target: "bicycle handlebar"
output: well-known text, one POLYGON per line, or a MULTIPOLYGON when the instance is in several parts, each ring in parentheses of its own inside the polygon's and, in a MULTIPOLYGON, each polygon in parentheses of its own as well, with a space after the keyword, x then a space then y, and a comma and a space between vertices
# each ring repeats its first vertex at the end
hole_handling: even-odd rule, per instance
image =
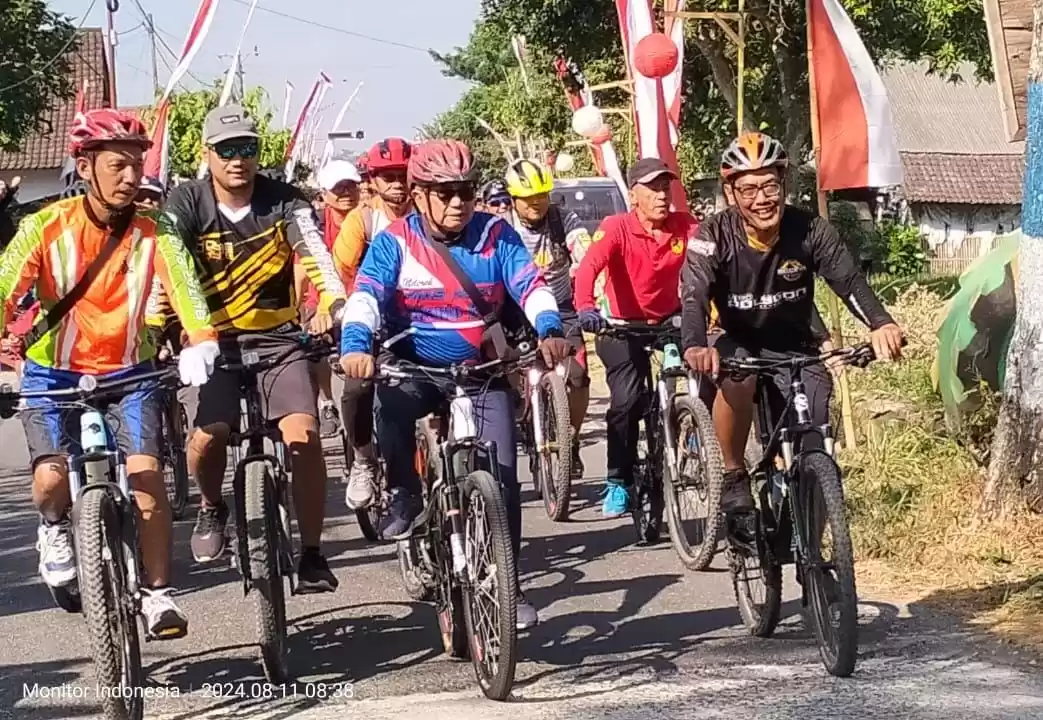
POLYGON ((663 336, 679 336, 681 325, 681 315, 673 315, 661 320, 630 320, 618 318, 605 318, 606 326, 599 331, 599 335, 620 337, 659 338, 663 336))
POLYGON ((161 386, 174 387, 180 385, 177 366, 166 366, 156 370, 127 377, 99 381, 95 376, 87 375, 81 376, 78 387, 70 388, 24 391, 15 391, 9 384, 0 385, 0 418, 11 418, 18 409, 19 402, 23 400, 44 398, 56 401, 71 399, 81 402, 110 395, 126 387, 159 379, 161 386))
POLYGON ((279 365, 295 352, 302 351, 308 360, 315 360, 331 356, 337 352, 336 343, 330 341, 321 336, 316 336, 304 331, 290 333, 245 333, 218 340, 223 354, 217 359, 216 367, 233 372, 238 372, 246 370, 257 372, 279 365))
POLYGON ((515 368, 529 363, 539 357, 539 350, 537 349, 510 360, 498 359, 475 365, 451 365, 447 367, 431 367, 403 360, 392 364, 380 364, 374 381, 404 380, 420 378, 427 380, 442 378, 456 382, 464 381, 475 376, 495 370, 499 370, 506 373, 515 368))
MULTIPOLYGON (((755 357, 747 358, 721 357, 720 368, 733 373, 750 374, 763 374, 777 369, 786 368, 793 370, 801 369, 822 363, 834 358, 840 358, 844 363, 860 367, 865 367, 877 358, 871 343, 863 343, 852 347, 836 349, 815 355, 799 355, 787 358, 768 359, 755 357)), ((907 345, 904 337, 901 346, 907 345)))

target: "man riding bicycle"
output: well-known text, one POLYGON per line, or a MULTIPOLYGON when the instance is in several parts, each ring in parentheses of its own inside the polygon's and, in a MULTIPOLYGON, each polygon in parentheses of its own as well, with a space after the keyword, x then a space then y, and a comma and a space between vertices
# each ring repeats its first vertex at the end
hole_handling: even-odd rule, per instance
MULTIPOLYGON (((371 241, 377 234, 414 210, 407 183, 407 168, 412 149, 410 144, 399 138, 387 138, 375 144, 366 155, 366 165, 374 193, 368 205, 357 209, 349 215, 335 241, 333 251, 336 266, 349 292, 371 241)), ((377 466, 372 442, 374 389, 372 385, 348 378, 345 383, 342 399, 342 418, 348 438, 354 449, 354 459, 348 477, 345 497, 346 505, 353 510, 365 509, 375 501, 377 491, 376 478, 377 466)))
MULTIPOLYGON (((729 208, 703 223, 697 240, 689 243, 684 271, 682 333, 685 362, 695 371, 717 377, 721 356, 748 357, 781 357, 816 353, 823 334, 815 329, 814 275, 820 275, 846 304, 851 313, 871 329, 871 340, 878 358, 898 359, 903 335, 859 271, 849 251, 829 221, 784 203, 788 155, 777 140, 756 131, 739 136, 723 153, 721 172, 729 208), (712 348, 706 345, 706 307, 712 299, 720 313, 719 323, 723 333, 712 348)), ((757 379, 722 377, 712 411, 726 469, 721 507, 724 512, 745 511, 755 506, 743 457, 753 415, 757 379)), ((821 364, 803 372, 814 424, 828 423, 832 379, 821 364)), ((775 400, 781 410, 789 391, 789 374, 783 370, 775 379, 775 400)))
POLYGON ((507 218, 512 208, 512 198, 505 183, 500 180, 494 180, 487 183, 482 190, 480 211, 507 218))
MULTIPOLYGON (((45 314, 82 282, 87 269, 102 252, 111 252, 76 303, 40 341, 28 348, 21 388, 24 392, 76 388, 82 375, 96 376, 101 381, 128 377, 152 370, 156 349, 144 327, 144 308, 154 274, 167 292, 192 344, 180 356, 180 376, 186 384, 203 385, 211 373, 219 350, 202 289, 191 269, 191 257, 164 215, 135 211, 145 150, 151 145, 143 125, 131 116, 106 108, 77 114, 70 134, 70 152, 87 190, 86 196, 63 199, 24 219, 0 261, 0 328, 11 303, 34 287, 45 314)), ((172 517, 161 468, 162 398, 157 385, 142 383, 104 403, 118 446, 126 456, 126 467, 140 513, 140 544, 146 580, 141 609, 149 635, 164 638, 181 637, 187 632, 187 618, 175 603, 170 590, 172 517)), ((31 401, 21 415, 32 461, 34 502, 41 515, 38 539, 41 577, 51 587, 69 587, 78 576, 72 543, 67 455, 79 453, 79 414, 41 399, 31 401)))
MULTIPOLYGON (((391 347, 394 356, 425 365, 446 366, 456 363, 473 363, 481 358, 486 320, 433 244, 442 243, 454 262, 499 313, 510 294, 539 334, 544 361, 552 368, 569 354, 553 295, 540 276, 521 240, 508 223, 488 214, 474 212, 476 173, 468 146, 454 140, 434 140, 415 147, 409 162, 408 182, 417 211, 377 235, 361 267, 345 313, 341 363, 348 377, 365 380, 374 374, 373 344, 376 333, 384 326, 391 337, 411 327, 415 331, 391 347)), ((384 537, 395 537, 409 530, 420 509, 420 481, 414 464, 415 422, 436 409, 444 397, 435 385, 425 383, 402 383, 395 386, 380 386, 377 391, 377 432, 392 494, 389 512, 379 528, 384 537)), ((474 401, 481 439, 495 443, 514 553, 517 559, 521 537, 521 508, 516 466, 515 414, 506 379, 499 379, 474 401)), ((535 609, 520 596, 518 606, 518 628, 532 627, 539 620, 535 609)))
POLYGON ((583 477, 583 467, 579 451, 579 436, 589 403, 589 378, 586 366, 586 348, 577 313, 573 305, 572 273, 591 243, 590 236, 574 212, 565 212, 551 203, 550 193, 554 186, 554 179, 549 169, 537 161, 522 159, 510 165, 505 176, 506 188, 513 203, 513 212, 507 217, 532 255, 535 263, 554 294, 564 326, 565 335, 576 354, 567 361, 567 381, 571 424, 573 429, 572 460, 571 468, 574 477, 583 477))
MULTIPOLYGON (((583 329, 594 334, 605 327, 605 320, 595 307, 594 289, 597 276, 606 271, 605 293, 610 316, 627 320, 660 321, 680 312, 681 306, 678 290, 686 245, 698 230, 698 222, 689 213, 670 211, 670 187, 676 176, 659 158, 643 158, 628 171, 631 211, 607 217, 601 224, 575 275, 575 302, 583 329)), ((619 517, 628 511, 637 451, 639 421, 651 399, 645 385, 650 359, 640 341, 600 335, 596 342, 597 353, 605 366, 610 393, 610 406, 606 413, 607 435, 607 472, 603 512, 604 517, 619 517)))
MULTIPOLYGON (((299 331, 294 279, 294 255, 321 296, 312 331, 328 331, 344 300, 344 289, 318 228, 314 210, 302 193, 290 185, 258 174, 260 141, 254 121, 239 106, 229 105, 212 110, 205 119, 204 136, 210 177, 185 183, 172 190, 165 208, 193 256, 204 287, 214 323, 222 339, 232 340, 239 333, 294 333, 299 331)), ((283 365, 260 374, 258 380, 268 420, 277 423, 291 455, 294 505, 300 528, 302 551, 297 573, 299 593, 332 592, 338 583, 320 549, 325 503, 326 470, 318 428, 317 391, 303 351, 283 365)), ((188 465, 203 498, 191 540, 192 555, 199 563, 217 559, 225 549, 225 532, 229 511, 220 493, 226 468, 226 450, 231 429, 239 427, 241 416, 239 376, 218 368, 209 382, 193 397, 185 398, 188 414, 196 429, 189 442, 188 465)))

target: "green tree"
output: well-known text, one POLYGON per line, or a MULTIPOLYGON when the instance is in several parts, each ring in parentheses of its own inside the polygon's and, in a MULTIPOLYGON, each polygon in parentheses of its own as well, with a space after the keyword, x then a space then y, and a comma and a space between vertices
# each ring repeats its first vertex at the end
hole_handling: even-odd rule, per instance
MULTIPOLYGON (((172 96, 172 104, 168 120, 168 131, 170 135, 170 166, 172 174, 194 178, 203 155, 202 130, 206 114, 217 106, 220 96, 220 85, 216 83, 214 87, 188 92, 179 93, 172 96)), ((261 139, 261 168, 281 168, 290 133, 287 129, 274 130, 272 126, 274 113, 266 93, 261 87, 247 89, 242 105, 256 121, 261 139)))
POLYGON ((42 117, 59 102, 71 96, 74 91, 70 59, 77 46, 76 30, 64 16, 48 9, 45 0, 4 0, 0 5, 0 119, 0 150, 17 151, 24 138, 36 130, 52 130, 42 126, 42 117))

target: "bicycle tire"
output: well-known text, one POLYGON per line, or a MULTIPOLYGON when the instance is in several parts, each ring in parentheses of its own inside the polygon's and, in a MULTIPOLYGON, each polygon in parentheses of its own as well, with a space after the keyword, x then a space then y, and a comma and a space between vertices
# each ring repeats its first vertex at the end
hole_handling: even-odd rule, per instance
POLYGON ((829 525, 833 548, 832 566, 836 600, 824 608, 827 614, 835 607, 839 610, 836 647, 827 641, 822 625, 821 602, 827 592, 822 571, 809 565, 802 572, 805 591, 809 598, 807 605, 809 624, 813 627, 819 647, 821 659, 828 672, 834 676, 847 677, 854 671, 858 650, 858 631, 857 598, 852 545, 845 510, 840 470, 832 458, 819 450, 801 455, 798 463, 799 481, 798 493, 802 519, 795 523, 798 532, 803 533, 809 559, 817 565, 822 560, 819 554, 817 561, 815 547, 821 542, 821 538, 816 538, 813 545, 810 529, 817 527, 815 508, 815 489, 819 489, 825 516, 822 520, 829 525))
MULTIPOLYGON (((397 552, 400 574, 408 596, 415 601, 428 601, 434 599, 434 589, 425 582, 418 561, 419 555, 416 548, 417 538, 411 538, 397 542, 397 552)), ((425 491, 422 495, 425 507, 429 501, 429 494, 426 490, 434 481, 431 474, 435 471, 431 459, 434 454, 431 449, 437 446, 429 444, 437 441, 427 422, 422 420, 416 428, 414 461, 416 469, 421 478, 421 484, 425 491)))
POLYGON ((505 502, 498 482, 490 473, 478 470, 471 473, 464 479, 463 488, 466 501, 465 522, 465 549, 471 581, 464 593, 464 617, 472 662, 478 682, 485 696, 494 700, 504 700, 510 695, 514 682, 517 659, 517 582, 505 502), (497 641, 492 643, 499 651, 499 656, 494 659, 489 657, 488 646, 481 642, 475 622, 478 617, 493 617, 492 613, 483 613, 477 606, 475 587, 488 587, 487 579, 492 579, 495 584, 493 607, 498 608, 495 618, 497 641), (481 531, 488 534, 485 546, 491 550, 494 573, 490 578, 478 575, 472 564, 472 541, 470 535, 477 525, 475 511, 477 501, 481 501, 487 523, 481 523, 481 531))
MULTIPOLYGON (((694 542, 687 536, 681 515, 680 500, 677 493, 683 491, 683 487, 679 484, 681 467, 679 463, 664 473, 666 512, 668 520, 668 529, 675 551, 686 568, 697 571, 705 570, 711 564, 717 549, 719 532, 722 520, 720 508, 723 479, 723 459, 714 429, 712 419, 703 402, 697 397, 683 395, 673 397, 674 426, 680 429, 685 426, 685 418, 689 418, 698 438, 700 459, 698 465, 706 497, 706 516, 704 521, 702 538, 694 542)), ((678 461, 681 457, 683 436, 677 438, 678 461)))
POLYGON ((766 638, 772 636, 777 626, 781 616, 782 588, 782 568, 770 555, 762 551, 756 556, 749 556, 729 549, 729 563, 737 605, 744 626, 751 636, 766 638), (748 567, 747 560, 757 559, 757 568, 762 573, 765 590, 765 601, 758 606, 753 600, 749 591, 751 583, 745 573, 740 571, 738 567, 739 560, 743 563, 743 570, 748 567))
MULTIPOLYGON (((638 545, 651 545, 660 540, 665 504, 665 498, 663 478, 662 455, 659 446, 661 442, 656 433, 649 439, 647 429, 647 420, 643 420, 640 432, 645 438, 645 457, 639 457, 634 470, 635 478, 632 517, 638 538, 638 545)), ((639 439, 639 456, 641 444, 639 439)))
MULTIPOLYGON (((142 688, 144 676, 141 661, 137 619, 131 608, 125 589, 126 583, 123 550, 119 529, 120 512, 113 496, 107 489, 88 489, 77 501, 74 512, 76 530, 80 593, 96 674, 98 694, 105 720, 140 720, 144 713, 142 688), (108 549, 109 559, 104 558, 108 549)), ((86 472, 89 478, 92 471, 87 467, 86 472)))
POLYGON ((190 486, 185 441, 188 424, 184 409, 174 396, 170 400, 166 414, 166 433, 167 461, 171 475, 167 490, 170 502, 172 518, 177 521, 184 517, 189 500, 190 486))
POLYGON ((245 469, 245 490, 244 511, 251 582, 257 611, 258 640, 265 674, 271 684, 283 684, 289 677, 286 644, 286 616, 285 593, 277 543, 280 531, 274 478, 267 462, 249 462, 245 469))
POLYGON ((572 452, 572 427, 567 392, 564 381, 556 372, 544 373, 541 383, 541 391, 550 402, 542 404, 543 416, 539 421, 544 424, 544 441, 546 447, 557 446, 557 470, 553 477, 547 477, 554 465, 548 457, 543 457, 539 463, 541 492, 545 510, 549 518, 556 522, 562 522, 568 519, 571 492, 572 452), (549 422, 546 414, 548 408, 553 412, 553 421, 549 422), (549 434, 548 430, 553 433, 553 442, 549 434))

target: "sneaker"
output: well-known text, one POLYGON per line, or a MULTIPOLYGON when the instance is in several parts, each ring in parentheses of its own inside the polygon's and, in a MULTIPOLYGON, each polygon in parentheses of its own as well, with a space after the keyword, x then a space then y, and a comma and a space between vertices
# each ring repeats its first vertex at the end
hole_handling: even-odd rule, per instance
POLYGON ((193 557, 198 562, 210 562, 220 557, 224 550, 226 544, 225 531, 229 515, 229 510, 226 504, 222 502, 218 507, 212 507, 200 506, 190 542, 193 557))
POLYGON ((527 630, 537 625, 539 621, 539 617, 535 608, 528 602, 523 593, 518 592, 516 606, 516 628, 519 630, 527 630))
POLYGON ((188 625, 187 617, 174 601, 171 587, 161 588, 142 588, 141 614, 144 619, 148 635, 152 638, 162 640, 178 639, 187 635, 188 625))
POLYGON ((340 583, 330 569, 327 561, 317 548, 305 548, 300 558, 297 573, 297 594, 333 593, 340 583))
POLYGON ((414 520, 419 514, 421 509, 418 500, 405 490, 398 488, 393 488, 387 514, 381 520, 379 530, 380 534, 384 539, 395 538, 409 531, 414 520))
POLYGON ((372 505, 376 498, 377 489, 376 484, 377 464, 374 459, 361 457, 356 455, 349 474, 345 497, 345 503, 350 510, 363 510, 372 505))
POLYGON ((606 483, 603 493, 604 498, 602 508, 603 517, 611 519, 621 517, 627 513, 629 505, 629 493, 627 487, 617 480, 609 479, 606 483))
POLYGON ((578 480, 583 478, 585 470, 580 453, 580 445, 578 439, 572 442, 571 477, 574 480, 578 480))
POLYGON ((720 509, 723 513, 744 512, 754 509, 755 505, 750 485, 750 477, 745 469, 728 470, 724 475, 720 509))
POLYGON ((340 431, 340 422, 339 413, 336 407, 333 403, 325 403, 320 408, 319 414, 320 426, 320 435, 324 438, 328 438, 336 436, 340 431))
POLYGON ((71 525, 67 519, 53 525, 42 519, 38 529, 38 539, 36 547, 40 554, 39 571, 42 578, 47 585, 53 588, 68 586, 76 579, 76 561, 74 556, 71 525))

